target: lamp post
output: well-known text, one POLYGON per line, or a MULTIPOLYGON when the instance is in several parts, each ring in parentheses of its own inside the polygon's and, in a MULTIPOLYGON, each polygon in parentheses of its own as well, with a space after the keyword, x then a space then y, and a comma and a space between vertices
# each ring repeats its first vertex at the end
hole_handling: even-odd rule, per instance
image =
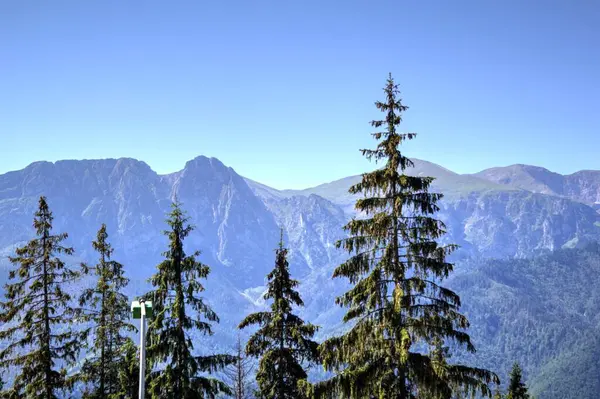
POLYGON ((140 359, 139 390, 139 399, 144 399, 145 395, 145 378, 146 358, 145 354, 146 348, 145 340, 146 336, 145 326, 146 318, 152 317, 152 302, 141 299, 138 301, 133 301, 131 307, 131 311, 134 319, 140 319, 140 359))

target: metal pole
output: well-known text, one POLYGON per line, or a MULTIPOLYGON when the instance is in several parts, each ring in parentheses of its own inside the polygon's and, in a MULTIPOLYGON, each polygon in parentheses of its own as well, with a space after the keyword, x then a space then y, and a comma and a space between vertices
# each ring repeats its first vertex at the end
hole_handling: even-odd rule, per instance
POLYGON ((146 366, 145 355, 146 350, 145 339, 145 318, 146 314, 144 301, 140 300, 141 309, 140 340, 140 368, 139 381, 139 399, 145 399, 145 370, 146 366))

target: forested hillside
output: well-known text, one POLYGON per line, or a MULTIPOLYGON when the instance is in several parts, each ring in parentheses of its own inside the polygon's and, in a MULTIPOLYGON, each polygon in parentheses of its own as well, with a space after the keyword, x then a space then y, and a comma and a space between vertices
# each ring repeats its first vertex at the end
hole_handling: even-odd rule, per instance
POLYGON ((496 260, 473 260, 462 262, 448 284, 460 293, 464 305, 463 309, 473 323, 470 330, 479 350, 474 357, 482 364, 500 371, 504 383, 513 362, 518 361, 525 371, 527 380, 537 398, 595 398, 600 386, 598 357, 600 325, 600 294, 597 289, 600 284, 600 245, 592 244, 584 249, 562 249, 549 254, 528 259, 496 260))

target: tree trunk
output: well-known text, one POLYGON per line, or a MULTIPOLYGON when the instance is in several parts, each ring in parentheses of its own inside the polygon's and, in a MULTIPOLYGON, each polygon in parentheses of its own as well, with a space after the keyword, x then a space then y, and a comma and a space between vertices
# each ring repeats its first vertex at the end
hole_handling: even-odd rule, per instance
POLYGON ((43 342, 42 342, 44 361, 45 383, 45 393, 46 399, 52 399, 53 395, 51 361, 50 338, 49 304, 48 279, 48 272, 49 252, 47 248, 47 233, 45 230, 42 239, 42 245, 44 252, 42 263, 43 265, 44 299, 43 315, 44 319, 44 333, 42 336, 43 342))

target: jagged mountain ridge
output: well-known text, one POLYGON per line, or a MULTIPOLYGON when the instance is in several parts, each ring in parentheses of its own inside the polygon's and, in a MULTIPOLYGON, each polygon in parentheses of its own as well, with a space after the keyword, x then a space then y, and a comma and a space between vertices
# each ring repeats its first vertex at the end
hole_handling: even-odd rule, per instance
POLYGON ((71 245, 75 246, 82 258, 89 256, 90 240, 101 223, 106 223, 118 255, 142 263, 158 257, 164 246, 164 238, 161 233, 165 227, 164 220, 172 199, 178 197, 183 203, 193 223, 198 227, 190 239, 190 244, 203 249, 206 262, 220 264, 240 281, 248 277, 247 283, 259 283, 251 280, 252 274, 240 275, 233 270, 239 268, 247 270, 255 266, 270 250, 269 239, 274 240, 277 227, 273 218, 259 199, 254 196, 243 179, 232 170, 213 158, 199 157, 187 163, 183 171, 160 177, 145 163, 131 159, 81 161, 37 162, 20 171, 0 175, 0 248, 5 249, 32 236, 31 221, 40 195, 47 196, 55 217, 55 230, 69 232, 71 245), (254 226, 251 232, 244 233, 248 226, 254 226))
MULTIPOLYGON (((139 263, 148 264, 155 260, 162 249, 164 219, 171 200, 176 196, 182 201, 197 229, 190 239, 190 244, 203 250, 206 262, 221 265, 225 274, 241 290, 261 284, 266 266, 258 266, 271 254, 279 226, 283 226, 289 239, 294 265, 301 274, 340 260, 339 252, 333 248, 333 242, 342 235, 341 227, 348 218, 354 215, 353 204, 356 198, 348 193, 348 188, 361 177, 355 176, 303 190, 277 190, 244 178, 214 158, 197 157, 176 173, 159 175, 143 162, 128 158, 99 160, 36 162, 21 170, 0 175, 0 253, 7 254, 15 243, 22 242, 31 236, 31 220, 39 195, 47 195, 55 215, 55 228, 70 232, 72 244, 83 259, 90 255, 89 243, 100 223, 107 223, 118 254, 139 263)), ((432 189, 446 194, 439 215, 447 224, 449 233, 447 240, 460 244, 466 253, 487 256, 522 256, 598 238, 598 215, 588 206, 557 195, 548 195, 471 175, 460 175, 429 162, 414 159, 415 165, 408 173, 436 177, 432 189)))

